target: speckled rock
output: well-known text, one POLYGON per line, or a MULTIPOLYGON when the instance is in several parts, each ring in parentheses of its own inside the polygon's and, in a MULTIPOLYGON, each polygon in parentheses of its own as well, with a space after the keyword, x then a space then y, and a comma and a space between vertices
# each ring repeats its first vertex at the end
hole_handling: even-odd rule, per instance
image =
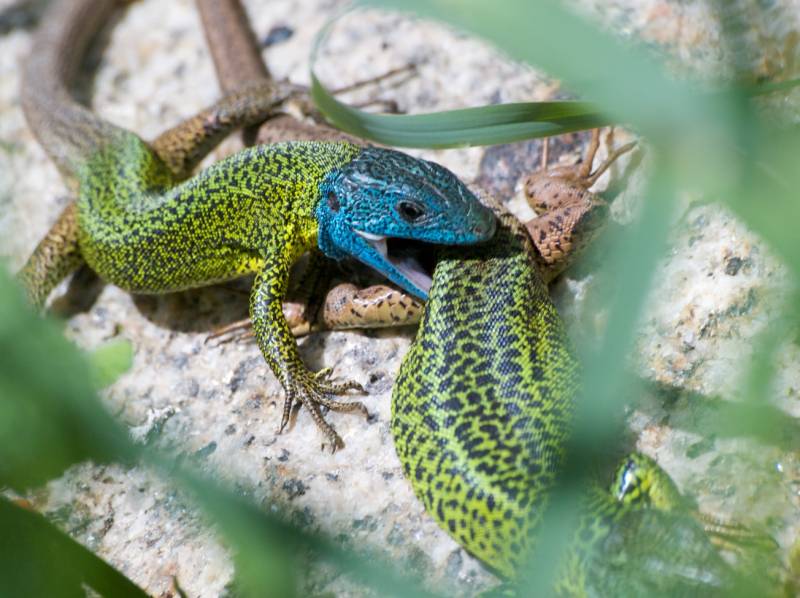
MULTIPOLYGON (((134 368, 103 394, 107 407, 129 426, 135 439, 174 450, 235 485, 265 508, 282 512, 302 527, 322 531, 350 546, 370 546, 391 560, 423 573, 432 586, 451 594, 470 595, 492 584, 494 579, 427 517, 402 475, 389 432, 390 390, 413 330, 315 334, 299 343, 302 357, 311 368, 334 366, 336 374, 364 383, 370 420, 340 413, 327 416, 348 446, 334 456, 320 450, 321 437, 305 410, 282 436, 276 433, 282 406, 282 390, 253 343, 205 343, 209 329, 246 315, 246 283, 157 297, 132 297, 108 285, 88 310, 79 310, 68 319, 67 334, 80 346, 93 347, 120 334, 135 344, 134 368)), ((650 306, 640 328, 637 370, 647 378, 708 394, 736 395, 743 355, 752 350, 751 339, 765 325, 786 289, 786 273, 760 242, 722 208, 688 203, 674 225, 673 250, 661 263, 650 306)), ((169 591, 173 575, 190 596, 224 596, 234 571, 227 551, 175 490, 144 469, 82 464, 33 495, 33 504, 155 596, 169 591)), ((419 112, 496 102, 552 98, 560 89, 551 79, 507 60, 484 44, 436 25, 371 12, 359 18, 351 14, 337 24, 320 57, 319 73, 332 87, 353 82, 413 61, 419 74, 399 85, 348 95, 353 102, 382 96, 396 100, 402 111, 419 112)), ((800 463, 793 454, 777 447, 702 434, 703 407, 686 395, 670 402, 654 394, 629 416, 639 449, 655 456, 704 510, 767 525, 786 548, 798 533, 800 463)), ((93 105, 102 115, 149 138, 216 99, 218 90, 192 1, 144 1, 133 5, 113 31, 94 84, 93 105)), ((19 267, 68 198, 64 186, 25 126, 19 104, 18 61, 30 48, 30 32, 11 28, 0 39, 0 255, 14 268, 19 267)), ((614 31, 648 41, 681 68, 703 73, 719 73, 719 32, 699 2, 581 0, 575 3, 614 31)), ((314 34, 345 5, 340 0, 250 0, 247 4, 273 75, 302 83, 308 81, 308 56, 314 34)), ((488 150, 474 148, 413 154, 440 161, 467 180, 478 179, 502 196, 513 194, 517 175, 538 164, 538 141, 488 150)), ((593 336, 602 319, 581 309, 592 280, 590 264, 556 282, 554 293, 577 338, 593 336)), ((788 66, 797 20, 760 26, 765 73, 788 66)), ((800 416, 797 346, 779 350, 779 374, 773 399, 787 413, 800 416)), ((364 596, 366 591, 323 564, 312 569, 307 588, 342 596, 364 596)), ((554 144, 554 159, 577 161, 585 136, 576 135, 554 144)), ((624 221, 640 199, 636 185, 616 204, 614 214, 624 221)), ((787 0, 770 5, 787 10, 796 18, 797 3, 787 0)), ((519 197, 510 204, 525 216, 519 197)))

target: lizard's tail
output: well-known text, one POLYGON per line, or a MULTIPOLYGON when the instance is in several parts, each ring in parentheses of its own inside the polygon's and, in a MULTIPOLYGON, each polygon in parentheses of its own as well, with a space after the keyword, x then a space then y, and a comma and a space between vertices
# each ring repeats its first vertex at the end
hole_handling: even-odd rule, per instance
POLYGON ((74 99, 69 91, 81 63, 91 43, 116 9, 125 4, 125 0, 56 0, 47 11, 34 38, 31 53, 24 62, 21 93, 23 109, 28 123, 40 143, 64 175, 74 178, 79 167, 105 143, 124 131, 97 116, 74 99))

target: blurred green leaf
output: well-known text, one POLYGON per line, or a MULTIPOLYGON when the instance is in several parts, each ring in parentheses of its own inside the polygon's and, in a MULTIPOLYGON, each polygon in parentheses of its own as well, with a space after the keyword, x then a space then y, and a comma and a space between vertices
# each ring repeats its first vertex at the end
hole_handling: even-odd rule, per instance
POLYGON ((132 343, 128 340, 119 338, 112 340, 97 348, 88 354, 92 380, 97 389, 103 388, 111 384, 132 368, 134 351, 132 343))
POLYGON ((248 500, 229 491, 214 482, 173 464, 162 455, 151 455, 151 461, 167 471, 170 478, 192 493, 193 498, 234 549, 234 555, 238 588, 247 596, 294 596, 296 568, 293 555, 299 547, 313 552, 315 560, 321 559, 333 564, 336 571, 372 588, 381 596, 393 596, 413 598, 435 597, 423 589, 417 572, 401 571, 367 549, 356 551, 343 549, 323 535, 300 530, 274 515, 257 508, 248 500))
MULTIPOLYGON (((300 544, 298 531, 274 517, 261 512, 248 501, 225 490, 214 483, 182 469, 174 468, 167 472, 167 477, 191 492, 194 501, 208 516, 213 525, 223 536, 234 550, 236 591, 244 596, 271 598, 291 597, 297 594, 297 565, 295 561, 295 554, 300 544)), ((155 458, 156 462, 166 463, 162 458, 155 458)))
POLYGON ((674 386, 650 382, 642 391, 655 395, 656 406, 647 401, 637 406, 640 411, 652 419, 663 417, 663 406, 667 405, 671 412, 670 424, 672 428, 695 434, 703 438, 724 438, 747 437, 755 438, 765 445, 774 446, 787 451, 794 451, 800 444, 800 421, 767 402, 762 389, 773 381, 772 375, 766 381, 756 380, 769 369, 769 353, 764 359, 757 350, 754 360, 765 361, 754 368, 759 371, 744 371, 751 383, 755 384, 759 396, 751 396, 747 390, 743 393, 746 400, 733 400, 702 394, 674 386))
POLYGON ((647 199, 638 220, 621 232, 619 237, 607 241, 612 245, 601 276, 611 277, 614 273, 624 272, 626 276, 614 276, 613 294, 596 303, 599 309, 610 309, 606 332, 596 348, 581 347, 581 361, 584 365, 582 390, 576 399, 577 409, 574 427, 567 451, 567 461, 559 483, 553 493, 537 535, 538 546, 549 546, 547 551, 535 551, 525 575, 525 583, 537 582, 535 587, 551 587, 568 544, 575 532, 581 506, 580 497, 585 496, 594 480, 590 474, 600 465, 614 459, 614 448, 618 442, 622 411, 632 383, 630 371, 626 366, 637 323, 655 271, 655 264, 664 249, 675 196, 671 178, 664 169, 658 169, 649 182, 645 195, 647 199))
POLYGON ((796 222, 800 221, 800 203, 796 200, 800 187, 800 170, 796 165, 800 149, 800 129, 795 125, 772 125, 755 121, 745 115, 739 125, 741 159, 721 183, 714 197, 726 202, 753 230, 765 238, 781 255, 796 275, 800 275, 800 245, 798 241, 796 222))
POLYGON ((630 40, 623 43, 565 8, 563 3, 552 0, 505 0, 500 10, 496 5, 479 0, 361 0, 358 4, 378 6, 416 13, 421 16, 437 19, 490 40, 514 58, 539 67, 562 80, 565 86, 598 106, 599 110, 614 122, 631 124, 647 137, 672 138, 683 131, 688 123, 717 122, 726 116, 726 102, 697 92, 688 84, 666 74, 662 65, 643 47, 630 40))
POLYGON ((55 527, 42 516, 0 497, 0 592, 3 596, 16 597, 81 598, 87 596, 87 587, 101 595, 110 598, 144 598, 148 595, 122 574, 55 527))
POLYGON ((59 328, 49 321, 40 317, 29 308, 15 282, 0 267, 0 361, 0 485, 7 485, 19 490, 42 483, 59 475, 69 466, 89 459, 97 461, 126 461, 135 457, 139 450, 129 441, 123 427, 106 412, 96 397, 87 362, 63 337, 59 328))

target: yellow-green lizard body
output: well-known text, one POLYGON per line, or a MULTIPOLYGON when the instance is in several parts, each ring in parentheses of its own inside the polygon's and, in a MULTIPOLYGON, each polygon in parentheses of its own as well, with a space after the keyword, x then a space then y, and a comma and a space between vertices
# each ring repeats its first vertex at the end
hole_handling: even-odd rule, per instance
POLYGON ((396 449, 408 478, 427 509, 450 534, 490 567, 511 576, 530 547, 528 541, 562 465, 578 380, 578 366, 567 341, 565 330, 533 261, 531 243, 524 230, 512 216, 506 214, 491 245, 463 256, 442 255, 436 265, 435 278, 416 339, 404 360, 394 386, 392 404, 392 429, 396 449))

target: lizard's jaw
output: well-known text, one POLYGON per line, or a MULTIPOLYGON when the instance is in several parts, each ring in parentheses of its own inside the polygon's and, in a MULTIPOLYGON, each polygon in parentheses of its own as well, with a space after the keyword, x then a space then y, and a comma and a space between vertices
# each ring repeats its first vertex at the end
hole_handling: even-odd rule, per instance
POLYGON ((432 278, 413 253, 415 242, 402 239, 390 239, 384 236, 356 230, 355 232, 376 252, 379 260, 383 261, 386 267, 377 269, 396 283, 405 287, 409 286, 393 274, 397 273, 413 285, 416 289, 408 289, 426 299, 432 285, 432 278), (391 246, 388 241, 392 241, 391 246))

